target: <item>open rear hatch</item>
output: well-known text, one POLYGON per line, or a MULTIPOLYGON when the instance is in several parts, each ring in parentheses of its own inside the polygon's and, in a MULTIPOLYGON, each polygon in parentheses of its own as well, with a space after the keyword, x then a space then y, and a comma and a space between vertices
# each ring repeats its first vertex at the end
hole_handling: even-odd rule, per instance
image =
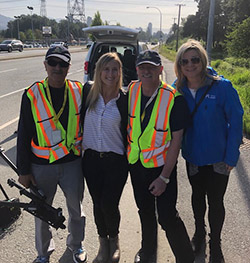
POLYGON ((136 43, 137 41, 137 37, 140 31, 138 30, 128 28, 119 26, 92 26, 94 27, 90 27, 82 28, 83 32, 87 33, 92 34, 95 39, 97 42, 110 41, 129 43, 136 43))

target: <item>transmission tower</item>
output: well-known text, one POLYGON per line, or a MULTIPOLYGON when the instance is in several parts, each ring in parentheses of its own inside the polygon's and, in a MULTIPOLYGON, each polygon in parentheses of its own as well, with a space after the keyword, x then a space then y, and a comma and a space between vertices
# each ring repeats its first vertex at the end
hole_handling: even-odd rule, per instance
POLYGON ((40 12, 40 16, 45 17, 47 16, 46 7, 46 0, 41 0, 40 12))
POLYGON ((68 0, 68 8, 67 6, 68 15, 67 15, 70 20, 77 20, 81 22, 86 23, 85 10, 84 4, 84 0, 68 0))

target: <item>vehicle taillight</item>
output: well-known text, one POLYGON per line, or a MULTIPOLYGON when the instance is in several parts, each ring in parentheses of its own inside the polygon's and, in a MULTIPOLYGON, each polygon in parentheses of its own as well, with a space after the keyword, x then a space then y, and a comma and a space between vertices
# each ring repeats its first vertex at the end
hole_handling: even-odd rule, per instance
POLYGON ((88 74, 88 68, 89 62, 87 61, 85 61, 84 66, 84 70, 85 74, 88 74))

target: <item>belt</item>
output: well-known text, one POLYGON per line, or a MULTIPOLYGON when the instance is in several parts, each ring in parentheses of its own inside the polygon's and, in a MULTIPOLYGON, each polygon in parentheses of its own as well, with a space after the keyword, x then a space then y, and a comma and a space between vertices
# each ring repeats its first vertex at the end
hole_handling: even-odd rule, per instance
POLYGON ((107 158, 122 157, 125 155, 121 155, 113 152, 99 152, 91 149, 87 149, 85 152, 85 154, 88 154, 92 156, 97 157, 102 159, 103 158, 107 158))

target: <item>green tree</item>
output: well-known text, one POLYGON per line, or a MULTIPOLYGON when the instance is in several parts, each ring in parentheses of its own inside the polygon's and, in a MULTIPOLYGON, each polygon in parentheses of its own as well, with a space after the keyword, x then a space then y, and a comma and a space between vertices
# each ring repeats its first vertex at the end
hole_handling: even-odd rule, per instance
MULTIPOLYGON (((210 5, 210 0, 196 0, 194 1, 198 3, 198 10, 196 13, 196 15, 192 15, 188 16, 183 28, 183 34, 184 38, 189 36, 199 40, 203 40, 206 41, 207 37, 207 33, 208 21, 210 5)), ((224 0, 217 0, 215 1, 214 30, 214 37, 213 39, 215 44, 221 42, 219 41, 224 41, 226 32, 225 20, 225 16, 222 10, 222 1, 224 0)))
POLYGON ((237 23, 241 23, 242 21, 250 16, 250 9, 249 0, 222 0, 222 7, 223 13, 224 13, 226 18, 226 22, 227 26, 233 26, 237 23))
POLYGON ((104 24, 101 18, 100 12, 98 11, 97 11, 94 16, 94 18, 92 22, 91 26, 95 26, 102 25, 104 24))
POLYGON ((227 39, 227 43, 226 45, 229 55, 237 57, 248 58, 250 58, 250 47, 249 43, 250 35, 250 17, 246 18, 241 24, 238 24, 232 32, 228 34, 227 39))
POLYGON ((24 32, 20 32, 20 40, 23 42, 27 41, 26 40, 26 34, 25 36, 24 32))
MULTIPOLYGON (((52 34, 51 39, 66 39, 68 31, 68 25, 66 20, 62 20, 58 23, 56 20, 43 17, 42 17, 35 14, 31 15, 21 15, 19 19, 19 27, 20 37, 22 41, 32 41, 32 25, 33 23, 34 40, 44 40, 42 33, 42 26, 50 26, 52 29, 52 34)), ((7 30, 2 30, 0 34, 3 38, 17 38, 18 33, 17 32, 17 20, 11 20, 7 26, 7 30)), ((75 21, 70 23, 70 33, 75 39, 79 38, 84 37, 84 32, 83 34, 82 28, 88 26, 80 21, 75 21)))

